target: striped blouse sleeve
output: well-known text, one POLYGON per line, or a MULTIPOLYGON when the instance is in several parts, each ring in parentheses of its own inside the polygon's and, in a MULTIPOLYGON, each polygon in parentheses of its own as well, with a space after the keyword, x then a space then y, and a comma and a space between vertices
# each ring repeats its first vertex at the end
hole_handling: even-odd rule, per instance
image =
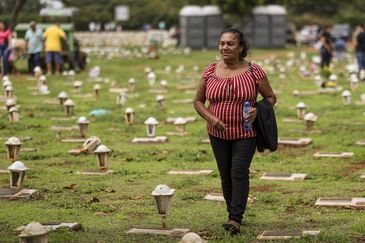
POLYGON ((255 75, 256 80, 260 80, 265 77, 266 77, 266 74, 264 70, 258 65, 254 63, 252 65, 253 73, 254 77, 255 75))
POLYGON ((213 64, 208 65, 202 73, 201 76, 206 82, 208 78, 213 74, 214 74, 215 67, 215 63, 211 63, 213 64))

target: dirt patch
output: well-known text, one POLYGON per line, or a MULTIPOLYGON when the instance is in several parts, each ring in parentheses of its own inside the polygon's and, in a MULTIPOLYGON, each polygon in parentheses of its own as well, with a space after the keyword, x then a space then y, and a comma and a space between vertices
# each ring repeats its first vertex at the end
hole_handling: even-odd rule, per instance
POLYGON ((273 188, 278 187, 278 185, 272 184, 263 184, 265 185, 253 186, 250 188, 250 191, 259 192, 271 192, 276 191, 278 190, 273 190, 273 188))
POLYGON ((352 238, 354 239, 354 242, 359 243, 365 243, 365 235, 361 236, 352 238))
POLYGON ((279 145, 278 148, 277 152, 280 154, 287 156, 294 157, 302 156, 308 153, 307 149, 303 148, 304 147, 299 147, 289 146, 279 145))
POLYGON ((345 169, 340 172, 342 176, 346 177, 352 175, 354 172, 361 171, 365 170, 365 162, 359 162, 361 163, 351 164, 345 168, 345 169))
POLYGON ((306 190, 277 190, 280 192, 285 195, 296 193, 306 192, 304 191, 306 190))
POLYGON ((286 213, 291 214, 295 213, 296 211, 295 207, 291 206, 287 206, 289 207, 286 207, 285 211, 286 213))

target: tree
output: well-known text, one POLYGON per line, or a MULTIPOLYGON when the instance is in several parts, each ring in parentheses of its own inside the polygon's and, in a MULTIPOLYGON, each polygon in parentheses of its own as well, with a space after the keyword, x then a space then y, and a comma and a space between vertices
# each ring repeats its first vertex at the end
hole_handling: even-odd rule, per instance
POLYGON ((14 7, 13 7, 11 16, 11 20, 8 25, 9 27, 7 28, 12 29, 16 26, 17 20, 19 13, 23 7, 26 2, 26 0, 16 0, 15 3, 14 7))

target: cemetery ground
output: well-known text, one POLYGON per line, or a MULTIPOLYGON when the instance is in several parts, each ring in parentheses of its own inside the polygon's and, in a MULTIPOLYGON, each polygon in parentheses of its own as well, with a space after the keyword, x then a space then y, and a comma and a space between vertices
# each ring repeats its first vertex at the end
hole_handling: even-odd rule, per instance
MULTIPOLYGON (((365 139, 365 106, 355 104, 365 92, 365 82, 360 81, 359 86, 352 94, 352 103, 345 107, 341 101, 341 93, 293 96, 293 90, 317 90, 313 77, 304 77, 300 74, 298 65, 288 69, 285 79, 279 79, 279 71, 269 74, 269 79, 278 97, 278 103, 275 109, 280 137, 298 138, 309 137, 313 140, 312 144, 302 147, 279 146, 278 151, 273 153, 256 154, 251 165, 250 195, 255 198, 255 202, 248 204, 240 236, 230 236, 221 228, 227 217, 224 202, 203 200, 206 193, 221 192, 219 175, 210 145, 201 143, 207 136, 205 123, 196 113, 192 104, 176 104, 173 100, 194 98, 194 93, 180 90, 176 87, 197 83, 203 68, 215 60, 216 51, 201 52, 195 51, 188 55, 162 55, 159 60, 142 59, 110 60, 92 57, 89 66, 100 65, 102 78, 100 98, 90 97, 77 97, 70 82, 63 75, 46 77, 50 95, 31 95, 31 88, 36 86, 36 81, 27 75, 11 76, 15 95, 20 106, 21 118, 20 123, 10 123, 5 109, 0 111, 0 136, 4 138, 13 136, 22 137, 29 136, 33 139, 24 142, 22 147, 35 147, 37 152, 21 152, 19 160, 29 167, 23 187, 38 189, 42 195, 41 199, 26 201, 1 200, 0 221, 0 242, 17 242, 18 234, 14 229, 31 221, 44 222, 79 222, 84 230, 76 232, 65 229, 49 232, 49 242, 178 242, 180 237, 125 234, 131 227, 161 227, 160 217, 157 213, 151 193, 158 184, 166 184, 171 188, 176 189, 167 223, 169 227, 186 228, 199 234, 210 242, 252 242, 265 230, 321 230, 320 235, 314 238, 306 237, 290 241, 301 242, 365 242, 365 209, 322 207, 314 206, 318 197, 365 197, 364 179, 359 177, 365 172, 365 148, 354 144, 361 139, 365 139), (61 142, 61 138, 78 137, 78 131, 58 133, 50 130, 51 126, 76 126, 76 120, 52 120, 51 117, 66 117, 65 111, 61 106, 43 103, 45 99, 57 99, 57 95, 64 90, 75 103, 74 117, 85 116, 90 120, 88 136, 98 136, 104 145, 111 149, 107 167, 115 173, 104 175, 78 175, 77 170, 98 169, 95 154, 72 156, 67 151, 78 147, 82 144, 61 142), (195 116, 199 120, 186 126, 187 136, 168 136, 168 143, 141 145, 130 143, 134 137, 144 137, 146 133, 144 122, 151 115, 159 121, 156 133, 162 135, 175 130, 175 126, 165 122, 168 117, 182 117, 195 116), (284 123, 283 118, 297 119, 295 105, 301 101, 307 105, 307 112, 312 112, 318 116, 313 128, 321 130, 321 134, 304 134, 299 131, 305 129, 305 122, 284 123), (168 92, 163 94, 166 98, 166 108, 162 111, 155 100, 156 94, 148 92, 150 88, 143 69, 148 66, 158 75, 153 89, 159 89, 160 79, 168 80, 168 92), (128 88, 128 80, 131 76, 137 80, 135 94, 128 92, 129 98, 123 107, 115 104, 117 93, 107 92, 111 86, 128 88), (272 181, 259 179, 265 172, 304 173, 308 175, 308 179, 301 181, 272 181), (169 170, 191 170, 195 169, 213 169, 213 173, 207 176, 189 175, 168 175, 169 170), (354 156, 347 158, 317 158, 313 156, 317 151, 334 152, 354 152, 354 156), (124 109, 132 107, 135 113, 135 124, 129 126, 124 123, 124 109), (89 117, 88 112, 99 108, 110 110, 111 114, 99 117, 89 117), (186 70, 180 74, 174 71, 182 63, 186 70), (166 64, 172 67, 171 74, 164 74, 166 64), (193 70, 194 64, 199 66, 199 72, 193 70)), ((288 57, 287 53, 292 50, 299 59, 300 49, 283 50, 253 50, 249 59, 263 63, 264 58, 276 55, 284 66, 288 57)), ((338 86, 350 89, 345 63, 337 63, 334 71, 338 76, 338 86)), ((84 82, 80 93, 93 93, 94 82, 89 82, 87 71, 76 75, 76 79, 84 82)), ((2 145, 1 150, 0 169, 6 169, 11 163, 6 154, 6 146, 2 145)), ((1 188, 7 188, 9 183, 8 174, 0 174, 1 188)), ((311 56, 314 52, 307 56, 307 68, 311 56)))

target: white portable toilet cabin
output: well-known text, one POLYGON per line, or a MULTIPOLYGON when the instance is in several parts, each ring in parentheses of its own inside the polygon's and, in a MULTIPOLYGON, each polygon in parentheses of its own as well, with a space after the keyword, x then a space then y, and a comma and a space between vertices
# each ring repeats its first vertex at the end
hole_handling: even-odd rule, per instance
POLYGON ((216 48, 218 47, 218 44, 221 33, 224 29, 224 24, 223 17, 221 11, 219 7, 215 5, 207 5, 202 8, 205 18, 205 47, 209 49, 216 48))
POLYGON ((182 8, 179 14, 180 18, 181 40, 181 48, 189 47, 194 49, 207 48, 217 48, 220 35, 224 28, 224 24, 223 17, 221 11, 219 7, 215 5, 209 5, 202 7, 193 5, 189 5, 182 8))
POLYGON ((265 6, 259 6, 255 7, 252 11, 252 16, 245 18, 244 27, 244 32, 246 35, 249 42, 252 47, 271 48, 276 48, 285 47, 286 41, 287 15, 287 11, 283 6, 277 5, 267 5, 265 6))
POLYGON ((203 11, 201 7, 193 5, 189 5, 182 8, 179 13, 180 19, 181 41, 181 47, 185 48, 186 47, 194 48, 196 49, 204 47, 204 37, 205 19, 203 11))

